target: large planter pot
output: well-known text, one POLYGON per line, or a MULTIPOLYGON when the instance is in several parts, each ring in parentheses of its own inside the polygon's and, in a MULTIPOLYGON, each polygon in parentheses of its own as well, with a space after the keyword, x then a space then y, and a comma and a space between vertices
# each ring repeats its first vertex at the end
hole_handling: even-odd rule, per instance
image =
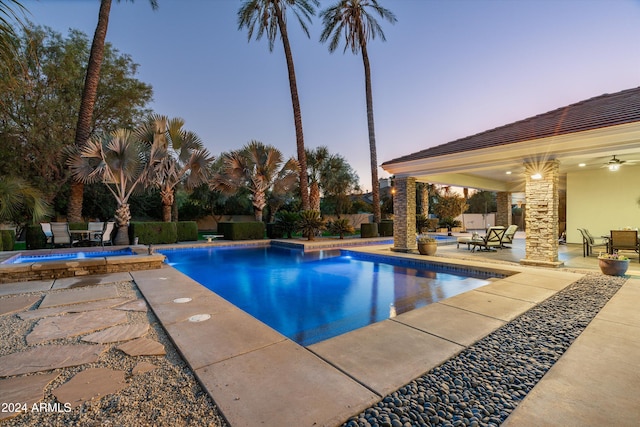
POLYGON ((435 254, 437 250, 437 242, 428 242, 426 243, 418 243, 418 250, 420 254, 425 255, 431 256, 435 254))
POLYGON ((599 259, 599 266, 602 273, 606 275, 617 276, 623 276, 626 272, 628 268, 629 264, 629 260, 602 259, 599 259))

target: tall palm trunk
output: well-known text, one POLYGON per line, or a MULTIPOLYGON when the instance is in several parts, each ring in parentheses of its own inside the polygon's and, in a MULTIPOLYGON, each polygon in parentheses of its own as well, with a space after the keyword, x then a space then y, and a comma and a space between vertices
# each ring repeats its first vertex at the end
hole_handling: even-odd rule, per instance
POLYGON ((310 186, 309 194, 310 204, 310 209, 313 210, 320 211, 320 195, 319 184, 317 181, 313 181, 310 186))
MULTIPOLYGON (((110 11, 112 0, 101 0, 99 17, 91 48, 81 102, 76 130, 75 141, 75 145, 79 147, 84 146, 89 137, 91 132, 93 111, 96 99, 101 67, 103 61, 106 35, 108 26, 110 11)), ((79 182, 73 181, 71 185, 71 192, 68 211, 68 220, 71 222, 82 222, 82 216, 83 194, 84 185, 79 182)))
POLYGON ((377 156, 375 136, 373 108, 373 103, 371 81, 370 65, 367 52, 364 34, 360 34, 362 56, 363 60, 365 76, 366 103, 367 105, 367 117, 369 141, 372 187, 372 195, 374 222, 381 223, 381 214, 379 190, 377 156))
POLYGON ((308 210, 310 205, 309 202, 309 196, 306 155, 305 150, 302 124, 301 111, 297 87, 294 65, 286 26, 282 14, 282 10, 279 6, 275 9, 284 49, 288 71, 290 88, 294 118, 298 161, 300 168, 299 174, 300 178, 300 186, 302 206, 302 210, 308 210))
POLYGON ((161 190, 160 194, 162 203, 162 214, 164 222, 171 222, 172 218, 172 206, 174 203, 174 193, 172 188, 165 187, 161 190))

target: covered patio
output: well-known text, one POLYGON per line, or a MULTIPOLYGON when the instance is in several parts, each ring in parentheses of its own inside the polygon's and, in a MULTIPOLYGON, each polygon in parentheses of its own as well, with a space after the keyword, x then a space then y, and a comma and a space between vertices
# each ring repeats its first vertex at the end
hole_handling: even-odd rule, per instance
POLYGON ((565 263, 559 243, 561 228, 566 228, 567 243, 581 246, 582 240, 577 228, 588 228, 594 236, 608 235, 611 229, 640 226, 640 191, 636 184, 640 178, 640 87, 602 95, 507 125, 384 162, 381 167, 394 176, 394 251, 409 252, 416 249, 416 182, 424 182, 497 192, 498 208, 495 225, 511 225, 512 193, 525 193, 525 250, 519 262, 523 264, 558 267, 565 263))

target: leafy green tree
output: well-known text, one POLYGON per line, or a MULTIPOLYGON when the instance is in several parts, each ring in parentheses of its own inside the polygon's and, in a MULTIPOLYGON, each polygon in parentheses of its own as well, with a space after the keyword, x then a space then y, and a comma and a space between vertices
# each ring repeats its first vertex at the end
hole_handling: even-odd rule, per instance
POLYGON ((129 244, 128 228, 131 217, 129 199, 134 191, 142 191, 148 171, 149 166, 153 161, 150 157, 150 147, 145 143, 139 140, 130 130, 118 129, 112 133, 92 138, 80 149, 74 146, 76 152, 69 157, 68 164, 75 179, 86 184, 100 182, 106 185, 109 191, 114 197, 118 206, 114 215, 118 228, 114 243, 120 245, 129 244))
POLYGON ((344 52, 349 47, 354 54, 361 52, 364 66, 368 129, 369 137, 370 159, 372 179, 372 190, 374 214, 374 222, 379 223, 381 219, 377 156, 373 110, 373 102, 370 65, 367 48, 367 44, 369 40, 379 36, 382 41, 386 40, 381 27, 374 17, 374 14, 391 23, 397 22, 394 14, 389 10, 379 5, 377 0, 340 0, 334 5, 321 12, 320 16, 323 21, 323 29, 320 39, 323 43, 329 39, 329 51, 333 52, 339 46, 341 38, 344 38, 345 44, 344 52))
MULTIPOLYGON (((95 107, 101 75, 101 69, 105 55, 106 48, 105 43, 112 0, 101 0, 97 24, 89 55, 88 60, 75 131, 75 145, 79 148, 83 147, 90 137, 94 127, 95 107)), ((74 181, 71 188, 68 217, 70 221, 77 222, 81 221, 81 217, 83 201, 83 183, 74 181)), ((157 0, 148 0, 154 10, 158 7, 157 0)))
POLYGON ((438 202, 433 208, 434 211, 439 218, 441 223, 450 229, 454 225, 454 218, 467 211, 468 206, 464 197, 452 191, 450 187, 444 187, 444 188, 438 202))
POLYGON ((253 140, 239 150, 223 154, 224 165, 221 172, 213 176, 211 183, 213 189, 218 190, 225 194, 234 194, 238 189, 245 188, 250 191, 250 197, 253 205, 256 221, 262 221, 263 210, 267 204, 268 193, 286 193, 293 188, 298 176, 298 163, 293 157, 285 162, 281 152, 273 146, 264 144, 258 141, 253 140))
POLYGON ((358 185, 359 179, 357 173, 353 170, 344 157, 336 154, 330 156, 325 162, 321 170, 320 183, 324 196, 324 200, 325 212, 329 212, 339 216, 350 211, 351 207, 351 194, 360 190, 358 185))
MULTIPOLYGON (((12 73, 0 73, 0 175, 15 175, 27 179, 31 185, 41 190, 46 200, 53 203, 57 196, 68 198, 68 184, 69 174, 61 153, 64 146, 73 145, 74 125, 77 118, 85 66, 89 50, 89 41, 83 33, 72 29, 66 37, 48 28, 28 26, 17 41, 18 55, 8 60, 12 73)), ((95 107, 94 132, 110 132, 119 127, 131 127, 149 113, 144 107, 152 98, 152 88, 134 78, 138 67, 129 56, 121 54, 107 43, 103 68, 103 80, 99 86, 95 107)), ((63 208, 67 205, 55 203, 63 208)))
POLYGON ((149 170, 149 175, 146 179, 148 185, 159 188, 162 201, 162 213, 163 221, 170 222, 175 198, 175 191, 179 184, 183 184, 187 190, 191 190, 200 185, 208 182, 210 175, 210 168, 213 158, 204 147, 202 142, 196 134, 183 128, 184 120, 180 118, 169 119, 165 116, 153 115, 136 132, 139 138, 151 145, 152 152, 151 156, 155 161, 149 170))
POLYGON ((238 12, 238 23, 239 29, 247 28, 249 41, 255 32, 257 41, 266 33, 269 44, 269 50, 273 51, 275 40, 279 34, 283 44, 288 73, 291 97, 294 116, 294 121, 299 169, 299 179, 300 191, 303 209, 309 209, 309 196, 307 172, 307 166, 302 123, 302 118, 297 86, 295 71, 286 22, 286 13, 287 7, 293 12, 304 32, 309 37, 307 22, 311 22, 311 18, 315 13, 315 6, 319 5, 318 0, 245 0, 238 12))
POLYGON ((470 196, 467 202, 469 206, 468 213, 480 213, 484 214, 497 211, 496 192, 485 191, 481 190, 482 191, 478 191, 470 196))

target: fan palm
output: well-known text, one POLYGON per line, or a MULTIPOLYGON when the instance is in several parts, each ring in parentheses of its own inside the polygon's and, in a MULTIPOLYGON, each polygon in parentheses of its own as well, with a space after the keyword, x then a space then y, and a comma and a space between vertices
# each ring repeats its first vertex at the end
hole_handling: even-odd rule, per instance
POLYGON ((100 182, 104 183, 116 200, 118 206, 115 213, 115 219, 118 227, 118 231, 114 243, 120 245, 129 244, 128 227, 131 217, 128 200, 133 192, 142 190, 144 181, 148 173, 148 166, 153 163, 150 158, 150 147, 135 136, 131 131, 120 129, 109 134, 92 138, 81 148, 72 153, 67 161, 74 179, 85 184, 100 182))
POLYGON ((320 3, 316 0, 246 0, 238 11, 238 21, 239 29, 247 28, 249 41, 256 31, 256 40, 260 39, 266 31, 270 51, 273 51, 275 40, 279 32, 282 41, 287 65, 294 118, 298 161, 299 165, 300 190, 303 209, 309 209, 309 200, 306 156, 304 142, 301 113, 294 64, 288 34, 285 16, 287 6, 292 10, 306 35, 309 37, 307 22, 311 22, 311 18, 315 13, 314 7, 320 3))
MULTIPOLYGON (((97 94, 97 90, 100 78, 100 71, 104 56, 106 35, 107 31, 112 0, 101 0, 97 24, 92 43, 81 100, 76 129, 75 140, 75 144, 78 148, 82 148, 89 138, 91 134, 93 119, 93 112, 97 94)), ((68 216, 69 220, 73 222, 80 222, 82 214, 83 194, 84 187, 82 182, 74 181, 71 186, 71 192, 69 201, 68 216)), ((155 10, 158 6, 157 0, 149 0, 151 7, 155 10)))
POLYGON ((138 138, 151 145, 151 157, 154 161, 150 168, 146 183, 159 189, 163 207, 163 221, 170 222, 172 218, 172 206, 175 200, 174 194, 176 187, 183 182, 187 190, 191 190, 200 185, 208 182, 210 177, 209 173, 213 158, 204 147, 199 137, 194 133, 183 129, 184 120, 180 118, 169 119, 165 116, 152 115, 147 122, 136 131, 138 138))
POLYGON ((320 40, 324 42, 329 40, 329 51, 333 52, 339 46, 341 37, 344 35, 345 44, 344 51, 350 48, 354 54, 361 52, 364 66, 367 114, 372 182, 372 191, 374 215, 374 222, 379 223, 381 219, 377 158, 374 123, 370 65, 367 49, 367 41, 378 36, 384 41, 386 40, 382 29, 373 15, 376 15, 392 23, 396 23, 396 18, 392 12, 378 4, 378 0, 341 0, 336 4, 326 9, 320 15, 323 21, 323 29, 320 40))
POLYGON ((5 221, 15 223, 18 227, 17 234, 19 235, 22 227, 30 220, 31 223, 36 224, 48 216, 50 212, 50 206, 46 201, 42 193, 21 178, 15 177, 0 177, 0 221, 5 221))
POLYGON ((281 152, 276 148, 255 140, 250 142, 240 150, 222 155, 224 164, 221 172, 215 175, 211 182, 212 188, 226 194, 233 194, 242 188, 246 188, 250 191, 256 221, 262 221, 263 210, 267 204, 268 192, 282 193, 291 190, 297 180, 299 166, 294 157, 285 162, 281 152))
POLYGON ((327 146, 321 146, 312 151, 308 150, 306 152, 308 170, 309 186, 309 198, 310 206, 312 210, 320 211, 320 192, 322 173, 330 156, 327 146))

